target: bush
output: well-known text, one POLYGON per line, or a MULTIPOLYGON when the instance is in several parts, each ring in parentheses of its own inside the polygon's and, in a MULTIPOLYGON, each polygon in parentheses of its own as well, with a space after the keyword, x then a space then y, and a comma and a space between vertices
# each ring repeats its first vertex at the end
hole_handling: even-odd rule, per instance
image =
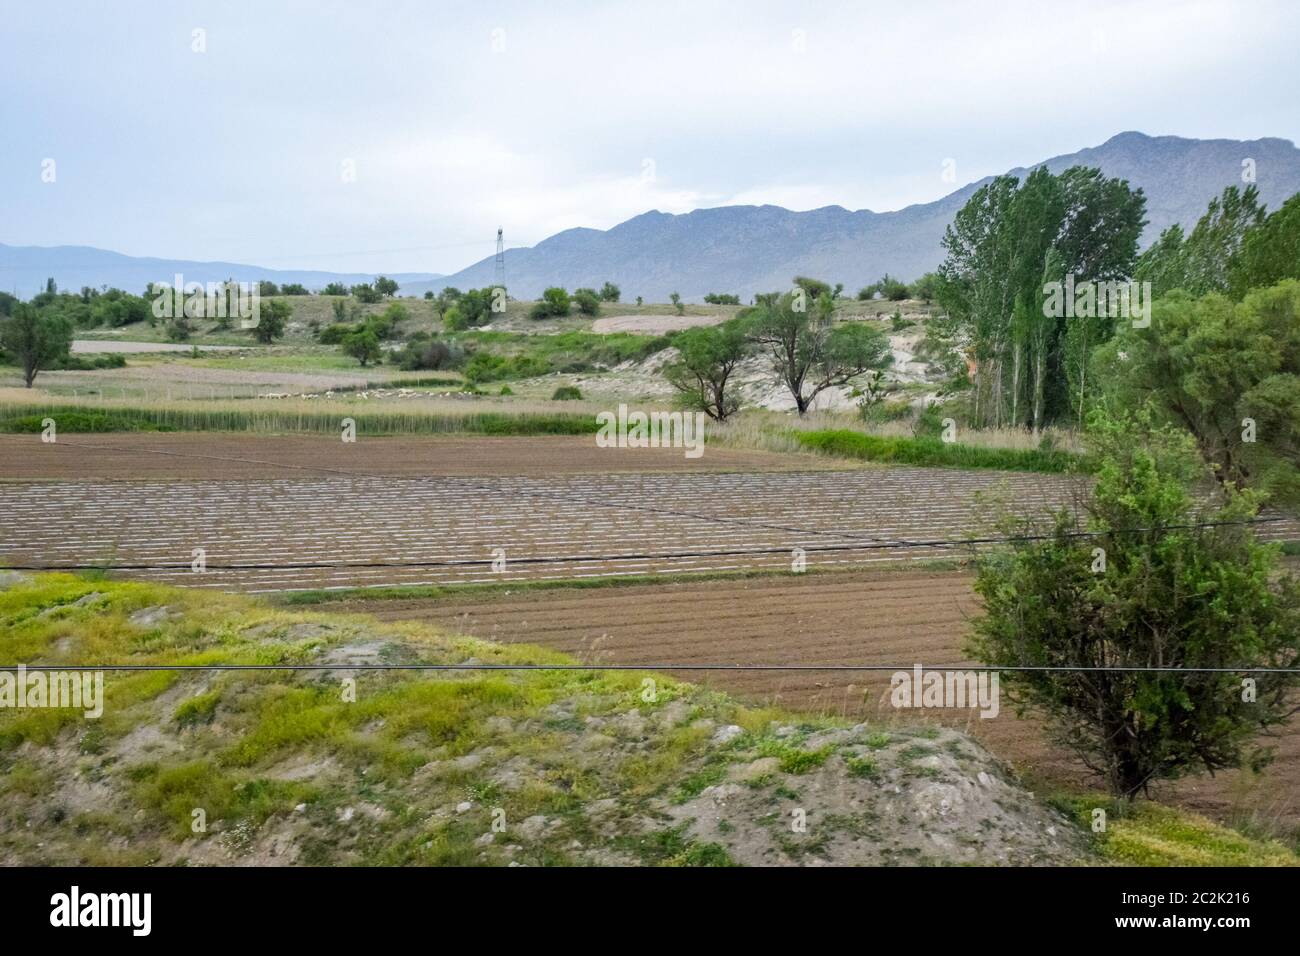
POLYGON ((527 378, 543 375, 550 371, 549 365, 544 361, 533 356, 524 355, 505 357, 484 351, 480 351, 473 354, 465 365, 464 374, 467 380, 474 384, 511 378, 527 378))
POLYGON ((551 399, 556 401, 579 400, 583 398, 579 388, 575 386, 559 386, 552 394, 551 399))
POLYGON ((402 370, 448 370, 457 368, 464 363, 464 352, 458 345, 439 340, 410 341, 397 355, 396 360, 402 370))
POLYGON ((334 323, 320 330, 317 336, 318 342, 322 344, 340 344, 345 336, 354 330, 353 325, 342 323, 334 323))
POLYGON ((600 305, 600 299, 596 292, 590 289, 578 289, 573 296, 573 300, 582 314, 590 316, 598 316, 600 305))
POLYGON ((1153 429, 1145 418, 1110 420, 1093 416, 1089 434, 1100 464, 1092 493, 1082 506, 1089 537, 1079 537, 1076 511, 1066 508, 1051 516, 1048 529, 1033 520, 1008 516, 1004 530, 1015 539, 1007 549, 982 556, 976 586, 986 605, 969 649, 979 661, 992 666, 1039 665, 1043 670, 1002 672, 1018 702, 1046 717, 1049 731, 1105 781, 1114 797, 1131 800, 1155 782, 1197 772, 1263 766, 1269 756, 1253 739, 1288 722, 1300 656, 1300 581, 1277 573, 1276 551, 1257 542, 1246 523, 1257 516, 1259 497, 1226 486, 1217 503, 1191 488, 1208 476, 1190 436, 1173 429, 1153 429), (1098 667, 1113 668, 1103 675, 1079 670, 1098 667), (1244 676, 1252 677, 1251 696, 1245 694, 1244 676))
POLYGON ((571 303, 570 296, 563 287, 550 287, 544 291, 542 299, 535 304, 530 312, 530 318, 537 319, 567 316, 571 311, 571 303))
POLYGON ((847 430, 792 432, 795 440, 810 449, 835 456, 930 467, 989 468, 993 469, 1050 473, 1059 473, 1089 470, 1090 464, 1087 459, 1066 452, 991 448, 944 442, 937 438, 888 438, 847 430))

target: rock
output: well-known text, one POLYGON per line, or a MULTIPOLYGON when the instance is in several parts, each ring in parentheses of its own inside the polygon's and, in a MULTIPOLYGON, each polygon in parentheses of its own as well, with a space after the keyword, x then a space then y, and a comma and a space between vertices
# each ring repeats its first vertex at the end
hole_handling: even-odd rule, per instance
POLYGON ((168 606, 152 606, 139 609, 129 615, 128 620, 132 625, 143 627, 151 627, 172 617, 173 613, 168 606))
POLYGON ((468 801, 465 801, 458 804, 455 809, 458 814, 469 811, 472 807, 472 803, 468 801))
POLYGON ((716 745, 723 745, 743 735, 745 731, 739 726, 734 724, 721 727, 712 735, 711 742, 716 745))

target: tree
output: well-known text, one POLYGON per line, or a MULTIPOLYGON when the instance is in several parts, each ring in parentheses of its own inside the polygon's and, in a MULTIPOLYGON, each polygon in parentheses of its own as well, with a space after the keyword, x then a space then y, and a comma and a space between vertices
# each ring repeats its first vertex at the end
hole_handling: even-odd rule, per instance
POLYGON ((261 297, 271 297, 281 294, 278 286, 274 282, 267 280, 261 280, 258 284, 258 292, 261 297))
POLYGON ((530 317, 536 319, 567 316, 571 311, 571 303, 570 296, 563 287, 551 287, 544 290, 542 298, 535 304, 530 312, 530 317))
POLYGON ((598 316, 601 299, 593 289, 583 288, 575 291, 572 299, 582 314, 590 316, 598 316))
POLYGON ((824 295, 830 298, 832 290, 830 285, 825 282, 804 276, 796 276, 793 280, 794 286, 803 290, 809 301, 815 301, 824 295))
POLYGON ((898 279, 893 277, 886 273, 874 286, 881 294, 883 298, 893 301, 902 301, 908 297, 909 291, 907 284, 898 279))
POLYGON ((1157 240, 1137 258, 1133 273, 1134 282, 1151 282, 1152 295, 1161 297, 1186 283, 1186 265, 1184 255, 1185 237, 1183 227, 1176 223, 1161 232, 1157 240))
POLYGON ((345 354, 357 359, 363 368, 370 362, 378 362, 382 356, 382 351, 376 334, 371 328, 362 327, 351 332, 344 336, 342 342, 342 348, 345 354))
POLYGON ((340 282, 335 281, 327 284, 321 291, 321 295, 336 296, 349 296, 349 289, 340 282))
POLYGON ((1241 299, 1250 289, 1268 286, 1287 278, 1300 278, 1300 194, 1295 194, 1278 209, 1268 215, 1260 225, 1247 231, 1243 237, 1238 257, 1229 267, 1229 290, 1235 299, 1241 299))
POLYGON ((643 300, 642 296, 636 296, 636 304, 639 308, 643 304, 643 300))
POLYGON ((293 311, 290 304, 281 300, 271 300, 259 304, 257 325, 252 330, 255 338, 260 342, 268 344, 284 335, 287 322, 293 311))
POLYGON ((920 300, 928 304, 937 297, 939 282, 938 274, 932 271, 922 275, 911 284, 909 294, 911 298, 920 300))
POLYGON ((1212 199, 1206 212, 1188 237, 1183 249, 1184 281, 1177 286, 1194 295, 1212 292, 1230 292, 1232 274, 1239 268, 1238 260, 1247 233, 1259 227, 1265 220, 1265 210, 1258 200, 1258 189, 1252 183, 1242 192, 1235 186, 1228 186, 1219 197, 1212 199))
POLYGON ((600 300, 604 302, 615 303, 619 302, 621 295, 621 290, 617 285, 607 280, 603 285, 599 293, 600 300))
POLYGON ((29 304, 20 303, 12 307, 12 315, 0 322, 0 349, 10 354, 22 369, 25 388, 31 388, 38 373, 67 358, 71 344, 72 330, 70 322, 61 315, 44 312, 29 304))
POLYGON ((670 294, 670 300, 674 306, 678 315, 684 314, 684 306, 679 293, 675 291, 670 294))
POLYGON ((454 300, 448 300, 447 307, 453 302, 466 327, 482 325, 490 321, 492 305, 494 300, 494 290, 489 288, 467 290, 464 294, 458 294, 454 300))
POLYGON ((1042 541, 1039 521, 1010 519, 1004 529, 1022 540, 979 559, 976 589, 983 599, 986 614, 976 621, 968 652, 993 667, 1039 667, 1043 670, 1005 670, 1001 675, 1018 708, 1044 715, 1050 734, 1104 780, 1116 798, 1134 799, 1155 781, 1197 772, 1263 764, 1269 754, 1253 744, 1256 735, 1285 722, 1292 708, 1287 695, 1298 680, 1296 673, 1268 673, 1240 668, 1296 668, 1300 661, 1300 583, 1276 573, 1276 550, 1256 543, 1248 524, 1259 506, 1256 495, 1228 489, 1218 502, 1207 503, 1190 490, 1200 468, 1186 436, 1136 417, 1114 421, 1093 415, 1091 437, 1100 468, 1091 496, 1084 504, 1087 538, 1078 535, 1073 514, 1056 513, 1042 541), (1255 680, 1255 697, 1243 694, 1243 676, 1255 680))
POLYGON ((1131 274, 1144 221, 1145 198, 1141 190, 1131 190, 1126 181, 1104 178, 1098 170, 1074 166, 1057 175, 1039 166, 1021 182, 1014 177, 1001 176, 977 190, 947 228, 943 243, 947 255, 938 272, 937 300, 957 322, 975 365, 970 417, 976 425, 1038 425, 1047 420, 1082 414, 1083 401, 1090 395, 1087 370, 1090 351, 1114 333, 1115 316, 1074 319, 1062 314, 1041 325, 1029 319, 1031 310, 1043 307, 1045 283, 1063 283, 1071 276, 1084 283, 1117 282, 1131 274), (1035 378, 1026 372, 1032 369, 1042 370, 1035 378))
POLYGON ((734 319, 718 326, 691 328, 680 333, 672 340, 679 353, 679 360, 665 367, 665 375, 669 382, 681 395, 688 407, 703 412, 716 421, 722 422, 739 407, 739 398, 729 386, 733 372, 751 349, 744 324, 740 320, 734 319))
POLYGON ((285 283, 280 288, 280 294, 286 296, 306 296, 310 294, 306 287, 299 283, 285 283))
POLYGON ((703 301, 708 304, 729 305, 740 305, 740 299, 738 295, 731 294, 709 293, 703 296, 703 301))
POLYGON ((359 302, 366 304, 371 304, 379 302, 382 297, 378 290, 373 285, 363 283, 352 286, 349 293, 359 302))
POLYGON ((399 288, 398 283, 392 279, 381 275, 376 278, 374 282, 374 289, 381 297, 390 298, 396 294, 399 288))
POLYGON ((829 387, 846 385, 856 376, 870 370, 886 368, 893 360, 887 335, 874 326, 863 323, 833 325, 831 319, 832 303, 828 295, 820 300, 813 311, 795 309, 794 295, 786 294, 773 303, 760 304, 746 319, 750 341, 766 350, 772 361, 774 372, 791 393, 800 416, 805 413, 819 393, 829 387))
POLYGON ((1216 292, 1197 299, 1180 290, 1155 303, 1149 328, 1126 329, 1094 357, 1095 375, 1106 382, 1115 402, 1134 407, 1148 402, 1167 420, 1187 430, 1221 482, 1242 486, 1253 483, 1288 498, 1296 498, 1300 460, 1300 280, 1286 280, 1270 288, 1256 290, 1236 304, 1216 292))

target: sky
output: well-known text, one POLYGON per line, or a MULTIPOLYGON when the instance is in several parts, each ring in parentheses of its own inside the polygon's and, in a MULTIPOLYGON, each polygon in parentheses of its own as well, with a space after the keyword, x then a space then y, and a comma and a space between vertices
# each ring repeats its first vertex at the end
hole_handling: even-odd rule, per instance
POLYGON ((1288 2, 983 2, 763 2, 577 2, 245 2, 0 0, 0 241, 12 245, 91 245, 133 255, 252 263, 279 269, 452 273, 492 253, 499 225, 509 247, 526 246, 575 225, 604 229, 650 209, 678 213, 709 206, 770 203, 801 210, 830 205, 886 211, 936 199, 973 180, 1099 143, 1124 130, 1202 138, 1300 138, 1299 4, 1288 2))

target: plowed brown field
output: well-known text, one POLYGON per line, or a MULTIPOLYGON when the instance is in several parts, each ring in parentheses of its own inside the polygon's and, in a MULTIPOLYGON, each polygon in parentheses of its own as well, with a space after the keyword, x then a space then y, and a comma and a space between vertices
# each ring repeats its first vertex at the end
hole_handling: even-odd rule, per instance
MULTIPOLYGON (((348 601, 329 608, 370 614, 385 620, 418 619, 458 632, 504 642, 537 643, 567 652, 589 663, 663 665, 843 664, 941 667, 971 663, 961 651, 970 618, 980 612, 969 573, 880 570, 592 589, 529 590, 486 597, 461 594, 433 600, 348 601)), ((983 740, 999 756, 1056 786, 1087 786, 1085 769, 1066 753, 1051 746, 1036 721, 1017 717, 1007 705, 995 719, 981 719, 975 711, 895 710, 889 704, 889 672, 710 670, 675 674, 683 680, 715 686, 755 703, 887 722, 937 721, 958 726, 983 740)), ((1254 813, 1300 826, 1300 726, 1294 721, 1277 741, 1278 759, 1257 778, 1236 772, 1160 786, 1157 796, 1221 818, 1254 813)))

